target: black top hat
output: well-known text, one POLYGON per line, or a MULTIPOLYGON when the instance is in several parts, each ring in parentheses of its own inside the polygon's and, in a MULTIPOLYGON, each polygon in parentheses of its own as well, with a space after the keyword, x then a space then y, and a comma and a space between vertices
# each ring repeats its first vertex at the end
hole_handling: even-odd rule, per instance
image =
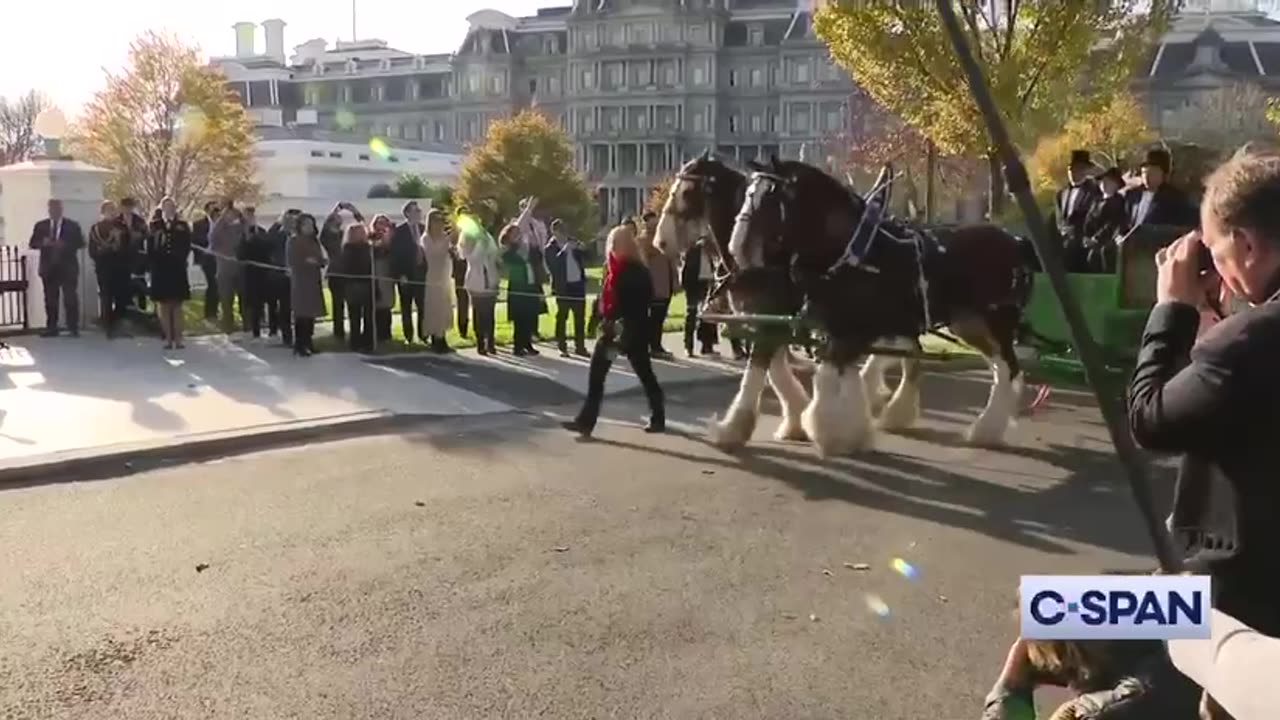
POLYGON ((1076 149, 1071 152, 1070 163, 1071 168, 1081 165, 1092 165, 1091 157, 1089 151, 1076 149))
POLYGON ((1152 166, 1159 167, 1167 173, 1170 169, 1171 163, 1171 157, 1167 151, 1159 148, 1155 148, 1147 151, 1143 166, 1152 166))
POLYGON ((1125 184, 1122 172, 1119 167, 1113 166, 1108 168, 1097 177, 1098 181, 1100 182, 1105 179, 1110 179, 1122 186, 1125 184))

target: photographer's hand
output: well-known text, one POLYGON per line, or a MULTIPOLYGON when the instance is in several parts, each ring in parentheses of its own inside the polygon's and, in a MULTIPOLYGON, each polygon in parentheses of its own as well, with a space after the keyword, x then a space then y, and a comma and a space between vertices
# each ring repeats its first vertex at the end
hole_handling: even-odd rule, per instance
POLYGON ((1156 254, 1157 274, 1156 298, 1158 303, 1176 302, 1198 307, 1202 304, 1204 297, 1203 282, 1199 274, 1199 258, 1202 242, 1199 230, 1195 230, 1182 237, 1156 254))

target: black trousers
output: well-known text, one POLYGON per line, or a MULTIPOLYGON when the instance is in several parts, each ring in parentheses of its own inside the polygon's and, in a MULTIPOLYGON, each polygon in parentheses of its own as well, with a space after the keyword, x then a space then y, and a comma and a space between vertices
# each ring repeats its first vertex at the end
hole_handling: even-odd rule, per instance
POLYGON ((581 349, 585 347, 585 282, 567 284, 556 299, 555 337, 559 347, 563 350, 567 347, 566 330, 566 325, 569 315, 573 314, 575 348, 581 349))
POLYGON ((472 294, 471 299, 471 305, 473 312, 473 322, 477 345, 492 349, 495 343, 495 320, 496 294, 472 294))
POLYGON ((208 320, 216 320, 219 312, 219 293, 217 280, 216 263, 211 259, 200 262, 201 270, 205 279, 205 286, 203 303, 204 317, 208 320))
MULTIPOLYGON (((402 274, 396 278, 396 292, 398 296, 403 335, 406 342, 412 342, 415 336, 414 331, 415 326, 414 317, 417 321, 416 326, 421 334, 421 329, 424 311, 424 286, 425 276, 416 272, 410 275, 402 274)), ((426 338, 420 338, 425 342, 426 338)))
POLYGON ((662 346, 663 328, 669 314, 671 300, 667 299, 655 300, 651 303, 649 316, 650 322, 650 347, 653 352, 666 352, 662 346))
POLYGON ((526 350, 532 348, 537 326, 540 298, 520 296, 508 298, 508 314, 513 326, 513 344, 515 350, 526 350))
POLYGON ((279 331, 285 344, 292 344, 293 333, 291 324, 292 314, 290 276, 280 273, 273 273, 270 277, 267 305, 267 313, 270 333, 273 337, 279 331))
POLYGON ((342 339, 346 336, 345 309, 345 291, 344 278, 330 276, 327 280, 330 293, 332 309, 331 317, 334 337, 342 339))
POLYGON ((99 306, 103 325, 109 336, 116 331, 130 303, 131 279, 127 267, 111 259, 104 258, 97 261, 95 265, 99 294, 99 306))
POLYGON ((470 310, 470 293, 462 287, 461 281, 456 281, 457 286, 455 290, 457 324, 457 328, 460 336, 467 337, 469 332, 470 310))
POLYGON ((684 330, 684 346, 687 352, 692 353, 695 347, 695 339, 703 350, 710 350, 719 342, 716 324, 701 321, 699 317, 702 302, 705 298, 709 288, 709 284, 703 280, 686 285, 684 289, 686 296, 686 306, 684 330))
POLYGON ((271 289, 269 285, 270 279, 262 269, 248 266, 243 274, 243 281, 241 311, 247 323, 249 332, 255 337, 260 337, 264 319, 266 319, 269 296, 271 289))
MULTIPOLYGON (((349 324, 349 332, 347 337, 350 349, 359 352, 372 352, 374 345, 373 341, 374 325, 374 308, 373 303, 367 300, 349 300, 346 304, 346 311, 349 324)), ((339 305, 335 302, 335 308, 339 305)))
POLYGON ((641 383, 650 407, 650 422, 665 423, 665 405, 664 394, 653 370, 645 336, 626 343, 612 335, 603 335, 596 344, 590 363, 587 394, 583 405, 575 420, 579 427, 590 431, 596 425, 603 400, 606 377, 613 363, 616 354, 622 354, 626 356, 635 374, 641 383))
POLYGON ((375 307, 374 314, 374 324, 376 336, 379 343, 385 342, 390 340, 392 336, 392 319, 393 317, 392 308, 379 308, 375 307))
POLYGON ((293 322, 293 333, 292 344, 295 350, 308 350, 314 352, 314 339, 315 318, 295 318, 293 322))
POLYGON ((72 268, 61 268, 41 276, 46 314, 46 328, 51 331, 56 331, 59 326, 59 312, 60 308, 64 311, 66 327, 73 332, 77 332, 79 327, 80 308, 79 289, 79 271, 77 266, 72 268))

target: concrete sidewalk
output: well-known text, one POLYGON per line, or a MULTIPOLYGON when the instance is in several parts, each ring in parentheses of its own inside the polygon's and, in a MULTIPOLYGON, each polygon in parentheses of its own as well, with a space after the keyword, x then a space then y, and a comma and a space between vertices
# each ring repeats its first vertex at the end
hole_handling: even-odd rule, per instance
MULTIPOLYGON (((516 358, 507 353, 485 358, 469 350, 443 357, 426 353, 369 358, 334 352, 300 360, 279 344, 214 336, 191 338, 183 350, 163 351, 157 338, 109 339, 88 333, 78 339, 18 338, 10 341, 11 350, 0 350, 0 480, 22 481, 24 473, 47 465, 215 442, 232 447, 293 431, 313 435, 321 428, 376 422, 398 417, 416 418, 462 416, 505 412, 576 401, 586 388, 587 362, 582 358, 561 358, 547 347, 537 358, 516 358)), ((720 360, 698 359, 654 363, 661 381, 669 385, 716 380, 730 381, 740 370, 736 363, 720 360)), ((624 361, 609 375, 607 393, 627 392, 639 385, 624 361)))

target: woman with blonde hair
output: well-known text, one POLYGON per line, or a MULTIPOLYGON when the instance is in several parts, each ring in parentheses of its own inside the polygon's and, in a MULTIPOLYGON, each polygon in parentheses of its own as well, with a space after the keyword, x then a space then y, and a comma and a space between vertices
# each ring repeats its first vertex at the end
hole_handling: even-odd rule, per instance
POLYGON ((651 433, 665 432, 665 409, 663 392, 653 371, 650 355, 650 326, 649 311, 653 296, 653 287, 646 263, 646 253, 638 246, 636 228, 628 223, 611 229, 607 242, 607 265, 601 296, 602 323, 600 337, 593 352, 590 366, 587 396, 576 418, 563 424, 565 428, 587 437, 591 435, 597 422, 603 398, 605 379, 617 352, 625 355, 642 385, 649 403, 651 414, 644 431, 651 433))
POLYGON ((432 351, 439 353, 453 353, 447 342, 446 335, 453 318, 453 302, 454 298, 452 252, 457 240, 456 232, 446 225, 444 213, 433 208, 427 213, 426 228, 420 242, 420 251, 426 266, 425 282, 420 323, 420 330, 423 338, 429 338, 432 351))
POLYGON ((190 296, 188 273, 188 261, 191 251, 192 232, 188 223, 179 217, 175 200, 165 196, 157 210, 155 218, 151 223, 146 241, 146 255, 151 275, 150 295, 157 307, 157 314, 167 349, 183 349, 183 320, 182 305, 190 296))

